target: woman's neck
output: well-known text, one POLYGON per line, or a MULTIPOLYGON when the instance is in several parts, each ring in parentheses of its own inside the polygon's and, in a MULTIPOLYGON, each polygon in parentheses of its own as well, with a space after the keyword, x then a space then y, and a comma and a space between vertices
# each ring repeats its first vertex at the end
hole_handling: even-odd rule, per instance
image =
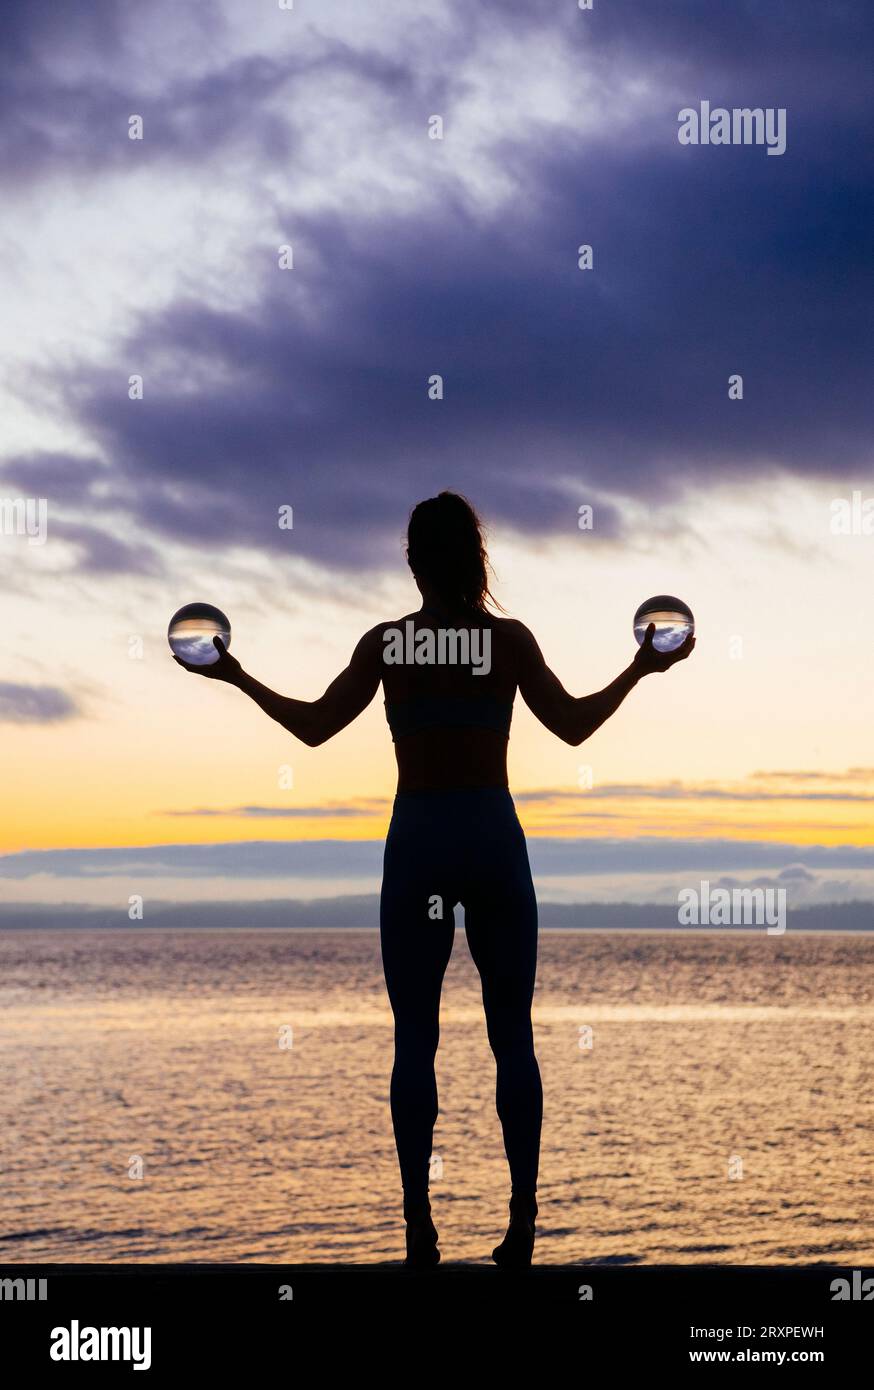
POLYGON ((425 617, 435 617, 445 621, 451 621, 462 618, 466 621, 483 616, 478 610, 469 610, 457 605, 451 606, 440 600, 430 599, 424 600, 419 611, 425 617))

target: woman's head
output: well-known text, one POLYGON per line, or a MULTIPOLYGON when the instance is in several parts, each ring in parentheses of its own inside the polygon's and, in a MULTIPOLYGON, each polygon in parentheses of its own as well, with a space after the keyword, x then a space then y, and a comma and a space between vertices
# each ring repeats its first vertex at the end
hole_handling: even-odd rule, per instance
POLYGON ((416 505, 410 515, 407 536, 407 560, 419 584, 432 590, 448 607, 484 611, 488 600, 495 604, 489 589, 489 566, 482 525, 472 505, 461 495, 445 491, 416 505))

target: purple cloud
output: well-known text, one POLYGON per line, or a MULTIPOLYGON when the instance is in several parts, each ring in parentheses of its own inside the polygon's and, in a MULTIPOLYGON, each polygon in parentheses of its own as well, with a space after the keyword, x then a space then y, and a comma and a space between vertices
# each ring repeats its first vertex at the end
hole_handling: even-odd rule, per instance
MULTIPOLYGON (((87 507, 89 517, 64 519, 85 570, 155 572, 162 540, 209 548, 234 543, 357 570, 396 563, 406 514, 415 500, 448 486, 468 492, 495 523, 535 537, 575 535, 578 505, 593 503, 596 521, 587 545, 623 535, 622 496, 655 503, 702 497, 712 485, 789 473, 848 485, 868 463, 872 416, 868 227, 871 219, 871 149, 859 136, 872 102, 867 76, 874 41, 861 16, 805 1, 708 7, 687 0, 653 12, 620 1, 590 14, 548 3, 489 3, 475 10, 460 4, 423 73, 378 53, 361 36, 344 43, 320 35, 301 53, 291 43, 259 56, 232 54, 212 72, 169 78, 153 106, 146 159, 164 161, 169 191, 231 143, 242 185, 282 164, 289 169, 289 194, 265 209, 296 245, 295 270, 282 273, 264 231, 235 248, 235 261, 251 292, 249 307, 218 309, 190 291, 141 316, 101 366, 74 360, 60 379, 70 420, 108 463, 110 484, 85 461, 65 475, 53 453, 12 460, 0 476, 49 491, 55 509, 87 507), (498 118, 489 153, 518 193, 508 203, 471 210, 447 146, 440 207, 376 201, 368 214, 315 210, 294 196, 301 117, 291 100, 281 119, 273 99, 306 74, 358 77, 387 104, 392 132, 422 118, 430 100, 456 101, 452 56, 489 36, 551 39, 579 56, 580 71, 648 77, 651 90, 636 124, 626 129, 618 86, 615 124, 586 125, 584 83, 580 84, 580 123, 537 121, 504 135, 498 118), (687 149, 676 142, 678 91, 683 100, 787 106, 790 138, 785 156, 770 160, 760 148, 687 149), (144 538, 136 548, 108 535, 99 514, 112 505, 144 538), (147 382, 143 401, 127 400, 125 364, 134 363, 147 382), (584 241, 594 247, 594 270, 578 271, 575 248, 584 241), (279 531, 277 508, 295 508, 295 531, 279 531), (728 377, 744 376, 744 401, 728 400, 728 377), (445 399, 428 400, 428 378, 444 377, 445 399)), ((142 88, 130 35, 136 9, 94 6, 95 18, 74 5, 70 28, 52 25, 45 0, 14 11, 8 65, 6 176, 27 179, 67 162, 96 178, 131 152, 107 133, 142 88), (73 100, 54 60, 67 43, 79 54, 92 45, 109 75, 73 100)), ((162 12, 189 37, 222 18, 213 6, 207 19, 162 12)), ((326 210, 341 192, 325 168, 326 210)))
POLYGON ((77 717, 80 711, 76 701, 66 692, 57 687, 45 685, 30 685, 0 682, 0 723, 25 724, 50 724, 64 721, 77 717))

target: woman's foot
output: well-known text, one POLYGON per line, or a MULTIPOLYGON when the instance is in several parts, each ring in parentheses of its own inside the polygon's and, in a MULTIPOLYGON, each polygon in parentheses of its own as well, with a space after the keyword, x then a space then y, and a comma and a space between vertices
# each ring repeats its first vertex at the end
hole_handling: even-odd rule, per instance
POLYGON ((439 1237, 431 1217, 430 1203, 426 1198, 424 1202, 410 1203, 404 1201, 404 1215, 406 1223, 406 1267, 419 1269, 435 1267, 440 1261, 440 1253, 437 1247, 439 1237))
POLYGON ((506 1269, 525 1269, 530 1267, 532 1258, 535 1238, 535 1222, 538 1208, 535 1196, 524 1196, 513 1194, 509 1202, 510 1218, 508 1228, 504 1240, 492 1251, 492 1258, 499 1267, 506 1269))

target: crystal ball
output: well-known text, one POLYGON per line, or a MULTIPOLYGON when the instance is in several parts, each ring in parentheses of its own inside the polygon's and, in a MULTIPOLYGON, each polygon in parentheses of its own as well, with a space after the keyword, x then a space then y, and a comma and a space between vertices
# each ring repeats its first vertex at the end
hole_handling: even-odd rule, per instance
POLYGON ((681 646, 689 634, 694 632, 694 617, 689 607, 681 600, 671 595, 658 595, 647 600, 639 606, 634 616, 633 627, 636 641, 642 645, 648 625, 654 623, 653 647, 660 652, 670 652, 681 646))
POLYGON ((189 664, 203 666, 215 663, 219 658, 219 653, 213 642, 213 637, 219 637, 226 648, 230 646, 231 636, 230 622, 223 612, 214 606, 204 603, 191 603, 179 609, 171 619, 168 630, 168 640, 173 653, 189 664))

